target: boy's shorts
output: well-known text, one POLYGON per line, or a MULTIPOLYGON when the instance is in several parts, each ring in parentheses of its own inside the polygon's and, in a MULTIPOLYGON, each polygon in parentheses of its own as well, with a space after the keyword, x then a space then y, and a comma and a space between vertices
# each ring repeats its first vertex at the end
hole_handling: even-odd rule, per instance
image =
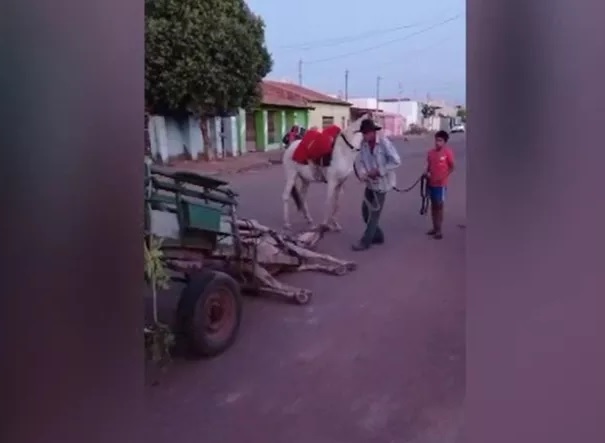
POLYGON ((427 189, 428 195, 432 203, 443 203, 445 200, 446 191, 446 187, 441 186, 441 187, 428 186, 427 189))

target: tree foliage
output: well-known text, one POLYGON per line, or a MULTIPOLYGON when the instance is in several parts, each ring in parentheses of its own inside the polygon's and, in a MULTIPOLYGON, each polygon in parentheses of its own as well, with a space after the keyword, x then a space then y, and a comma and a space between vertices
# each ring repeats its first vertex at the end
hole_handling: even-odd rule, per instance
POLYGON ((467 116, 467 111, 465 107, 459 106, 457 110, 457 117, 459 117, 462 122, 466 122, 467 116))
POLYGON ((257 104, 260 94, 260 82, 271 70, 272 60, 265 44, 263 20, 250 11, 244 0, 146 0, 146 25, 145 98, 147 108, 153 112, 165 114, 225 115, 239 108, 250 108, 257 104))
POLYGON ((427 119, 432 117, 436 115, 436 111, 441 108, 440 107, 427 104, 423 104, 421 109, 421 113, 423 117, 423 118, 427 119))

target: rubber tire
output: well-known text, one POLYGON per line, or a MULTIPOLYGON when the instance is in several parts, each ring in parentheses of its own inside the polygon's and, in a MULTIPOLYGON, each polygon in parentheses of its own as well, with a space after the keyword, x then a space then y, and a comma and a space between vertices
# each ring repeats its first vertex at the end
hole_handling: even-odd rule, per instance
POLYGON ((181 293, 176 312, 177 335, 190 355, 195 358, 205 358, 214 357, 226 351, 235 341, 239 332, 242 313, 242 297, 239 284, 230 276, 222 272, 210 269, 204 269, 191 275, 189 282, 181 293), (206 319, 196 315, 199 306, 203 306, 207 298, 218 287, 226 288, 233 298, 235 309, 235 317, 232 329, 228 336, 223 340, 217 341, 204 334, 206 327, 205 323, 206 319))

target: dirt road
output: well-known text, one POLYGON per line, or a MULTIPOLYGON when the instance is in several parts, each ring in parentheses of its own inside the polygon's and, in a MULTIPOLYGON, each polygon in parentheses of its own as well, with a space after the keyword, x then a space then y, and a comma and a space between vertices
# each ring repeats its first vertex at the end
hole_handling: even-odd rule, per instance
MULTIPOLYGON (((302 273, 287 278, 313 290, 316 296, 307 308, 247 297, 239 341, 225 354, 211 361, 193 362, 175 361, 158 386, 146 388, 150 443, 370 443, 459 443, 465 390, 465 365, 464 230, 459 225, 465 225, 465 138, 457 135, 451 143, 459 162, 448 191, 444 240, 427 239, 428 218, 418 215, 420 201, 417 193, 388 195, 382 221, 387 243, 363 252, 353 252, 349 246, 360 237, 363 227, 360 214, 362 186, 352 177, 347 184, 340 219, 344 232, 330 235, 319 244, 321 249, 339 257, 351 257, 359 263, 359 270, 344 278, 302 273)), ((241 215, 258 218, 263 224, 281 227, 281 198, 283 175, 280 164, 270 168, 229 177, 233 187, 241 193, 241 215)), ((422 170, 425 152, 430 140, 415 139, 397 143, 404 161, 397 175, 401 188, 414 181, 422 170)), ((316 220, 321 218, 325 188, 315 184, 310 191, 310 208, 316 220)), ((302 216, 292 218, 302 224, 302 216)))

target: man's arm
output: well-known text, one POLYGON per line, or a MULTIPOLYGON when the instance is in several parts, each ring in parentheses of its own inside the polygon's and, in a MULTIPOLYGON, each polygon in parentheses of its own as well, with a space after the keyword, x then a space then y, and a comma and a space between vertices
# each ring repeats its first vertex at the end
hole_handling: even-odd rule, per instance
POLYGON ((363 159, 364 157, 364 148, 363 145, 361 149, 354 161, 355 170, 357 171, 358 177, 361 181, 365 181, 368 177, 368 172, 369 172, 368 168, 363 159))
POLYGON ((396 149, 390 140, 386 137, 384 137, 383 142, 385 149, 387 160, 385 167, 386 171, 389 171, 395 169, 400 166, 401 160, 399 155, 396 149))

